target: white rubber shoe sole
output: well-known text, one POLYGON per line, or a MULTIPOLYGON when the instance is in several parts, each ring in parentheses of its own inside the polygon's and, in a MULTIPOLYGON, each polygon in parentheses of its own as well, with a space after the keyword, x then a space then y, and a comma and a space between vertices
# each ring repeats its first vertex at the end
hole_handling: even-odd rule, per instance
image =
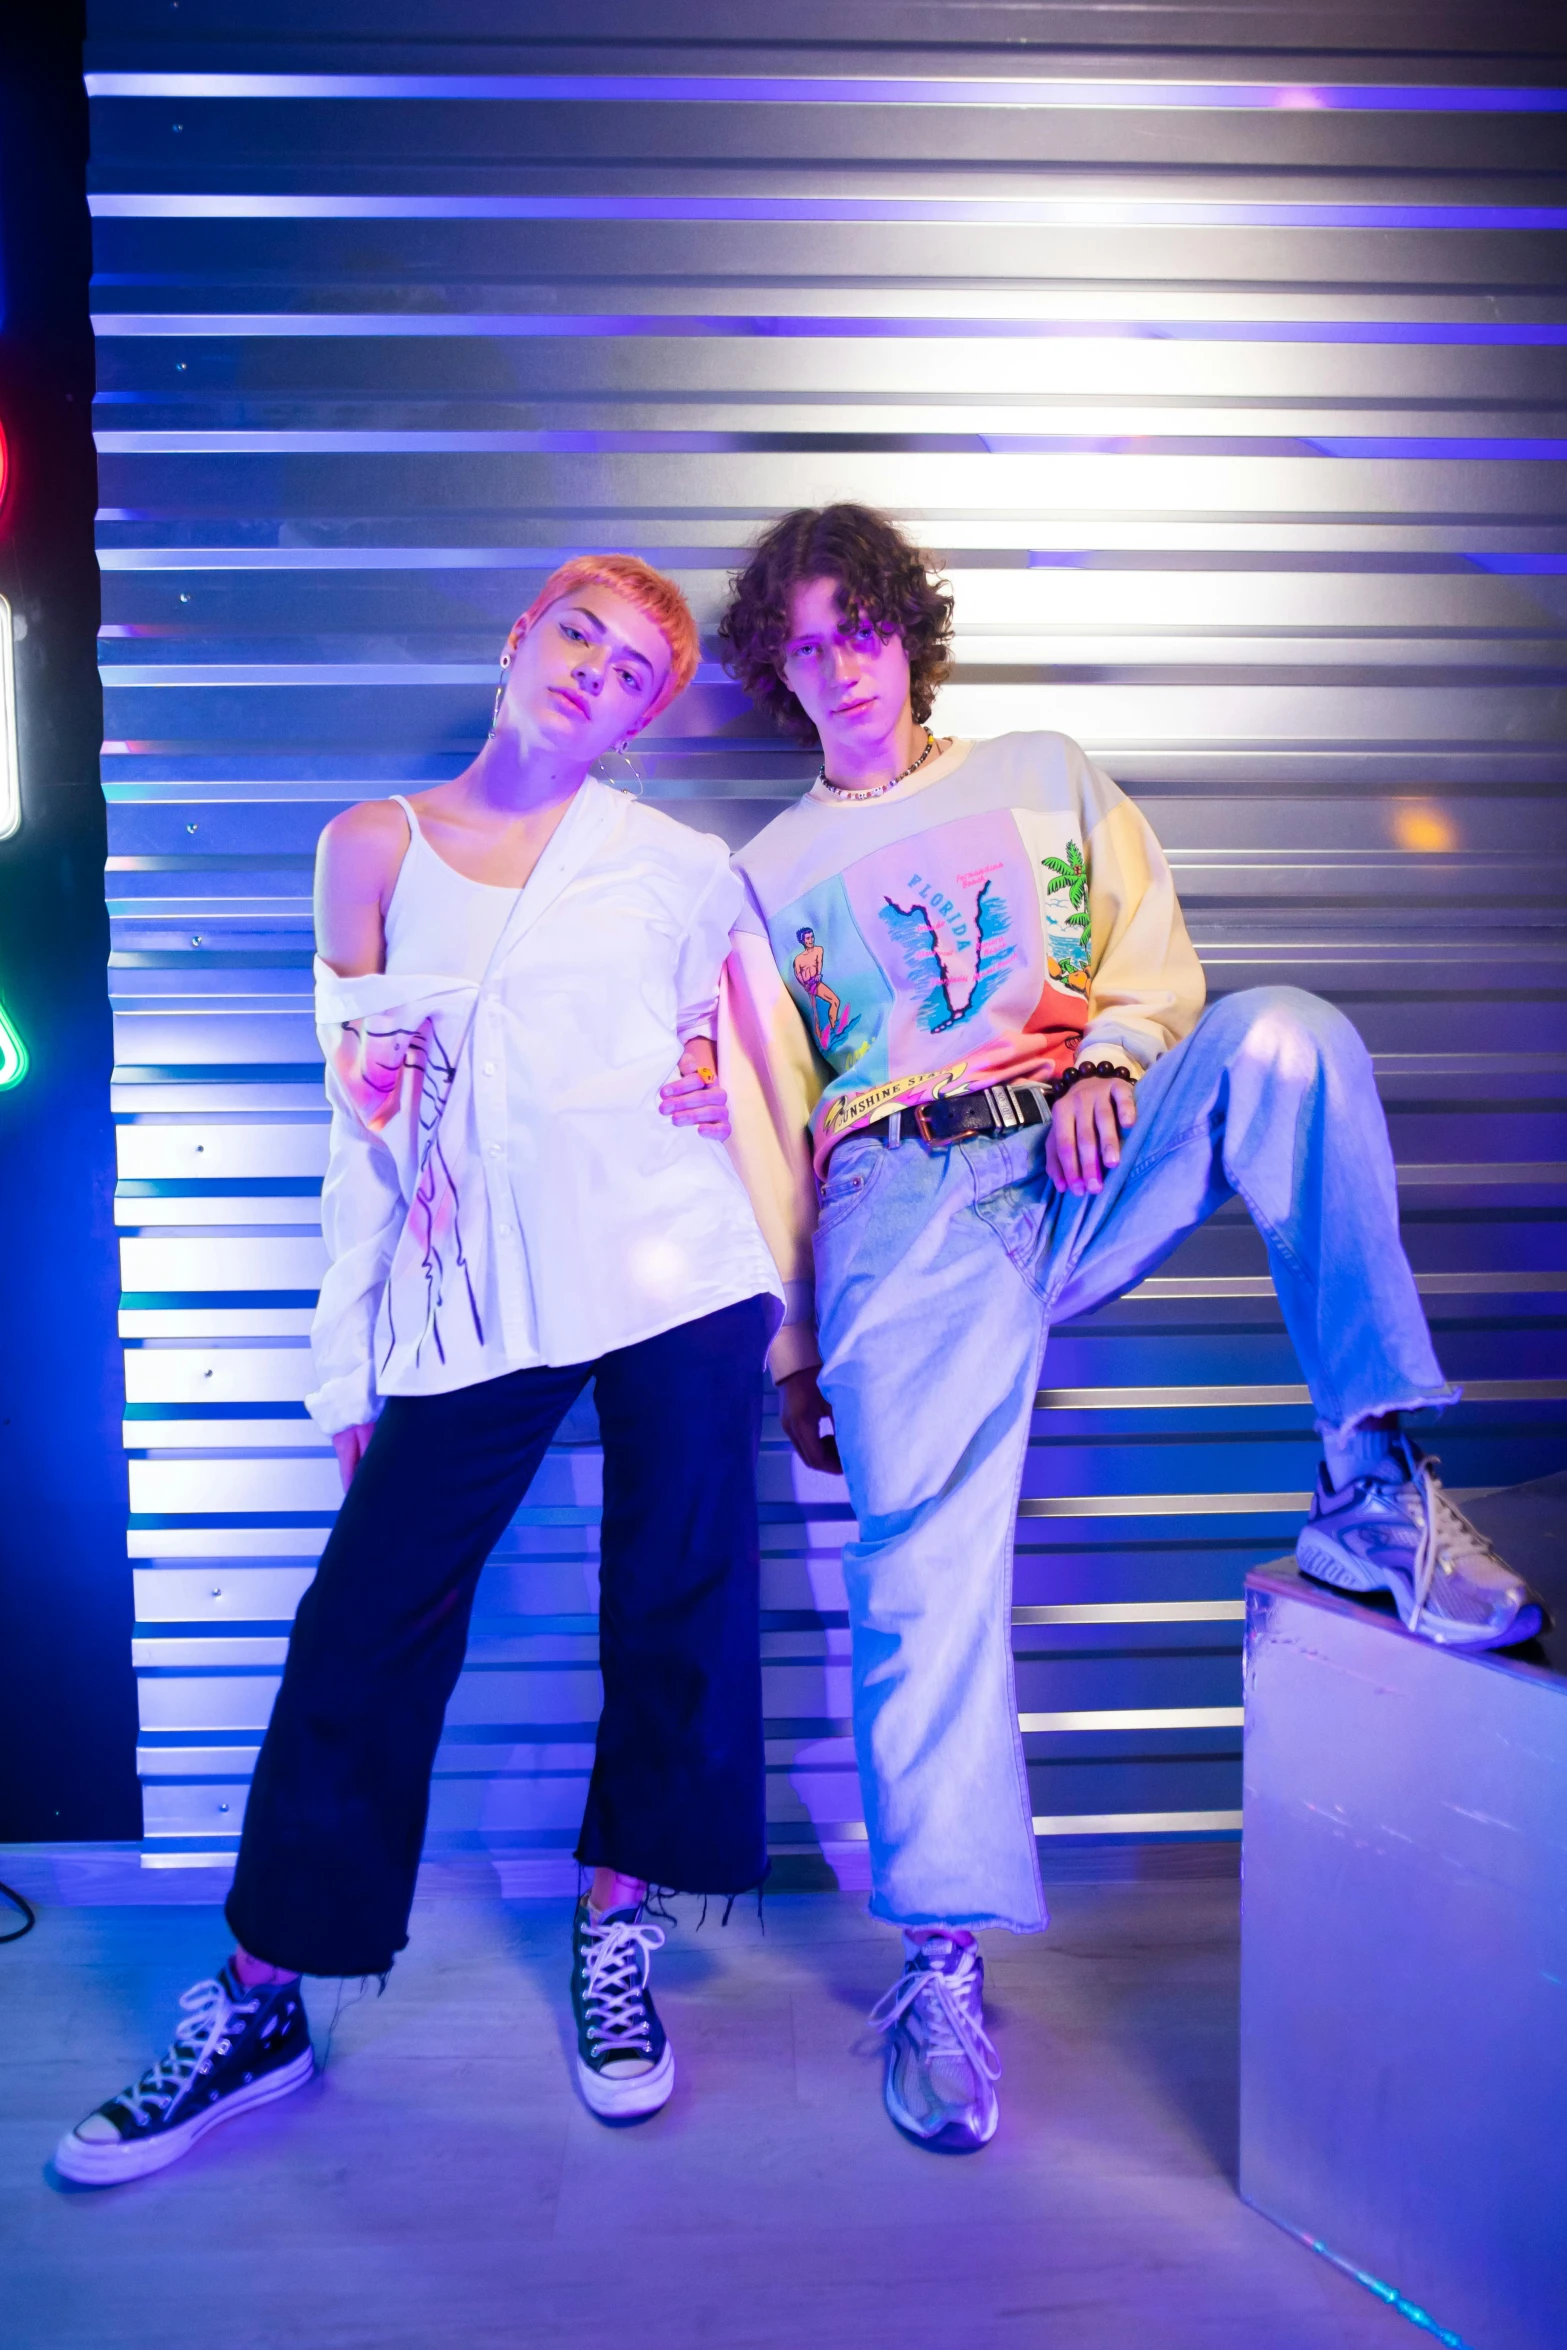
POLYGON ((267 2074, 164 2133, 115 2142, 82 2140, 74 2130, 61 2139, 53 2160, 58 2174, 75 2184, 106 2187, 150 2175, 180 2160, 209 2130, 241 2114, 278 2099, 306 2085, 315 2070, 313 2052, 308 2049, 288 2065, 267 2074))
POLYGON ((649 2071, 623 2080, 597 2072, 577 2057, 577 2073, 584 2100, 595 2114, 609 2120, 628 2120, 645 2117, 661 2109, 670 2100, 676 2075, 673 2047, 667 2043, 658 2064, 649 2071))
MULTIPOLYGON (((1402 1626, 1410 1630, 1414 1611, 1413 1593, 1407 1578, 1348 1551, 1309 1521, 1296 1541, 1296 1564, 1305 1577, 1362 1597, 1384 1592, 1392 1598, 1402 1626)), ((1532 1603, 1523 1607, 1510 1623, 1500 1628, 1456 1622, 1426 1606, 1417 1634, 1433 1645, 1480 1651, 1520 1644, 1541 1631, 1541 1609, 1532 1603)))

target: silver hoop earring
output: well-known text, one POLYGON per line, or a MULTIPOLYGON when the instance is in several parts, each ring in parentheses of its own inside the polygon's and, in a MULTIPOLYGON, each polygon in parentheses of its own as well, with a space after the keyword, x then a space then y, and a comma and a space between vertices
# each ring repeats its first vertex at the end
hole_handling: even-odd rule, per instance
POLYGON ((620 760, 627 771, 629 782, 623 782, 602 773, 599 779, 613 788, 624 790, 639 798, 643 796, 642 778, 636 763, 627 754, 625 744, 615 746, 613 752, 605 754, 603 764, 612 758, 620 760))

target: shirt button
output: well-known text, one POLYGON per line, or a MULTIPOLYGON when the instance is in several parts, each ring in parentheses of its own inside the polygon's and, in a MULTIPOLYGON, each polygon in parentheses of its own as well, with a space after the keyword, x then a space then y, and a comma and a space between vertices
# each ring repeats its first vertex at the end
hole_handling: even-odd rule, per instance
POLYGON ((488 1155, 493 1159, 501 1157, 501 1146, 493 1143, 488 1146, 488 1155))
POLYGON ((509 1223, 501 1223, 497 1228, 500 1236, 505 1237, 510 1237, 513 1229, 509 1223))
POLYGON ((496 1066, 493 1061, 486 1061, 483 1065, 483 1070, 486 1075, 494 1075, 496 1066))

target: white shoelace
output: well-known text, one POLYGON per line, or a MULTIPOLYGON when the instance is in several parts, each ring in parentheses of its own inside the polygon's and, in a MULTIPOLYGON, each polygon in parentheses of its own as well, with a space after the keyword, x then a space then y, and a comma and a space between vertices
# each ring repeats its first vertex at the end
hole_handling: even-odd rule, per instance
POLYGON ((1401 1505, 1417 1526, 1418 1536, 1413 1566, 1414 1605, 1408 1629, 1417 1632, 1434 1583, 1437 1568, 1444 1552, 1457 1571, 1486 1565, 1506 1572, 1505 1563, 1491 1545, 1473 1528, 1443 1492, 1435 1458, 1420 1457, 1412 1478, 1398 1491, 1401 1505))
POLYGON ((642 1997, 647 1982, 651 1953, 665 1944, 663 1929, 646 1923, 632 1925, 616 1918, 595 1926, 590 1917, 584 1932, 585 1988, 583 2001, 589 2017, 588 2038, 602 2053, 651 2056, 650 2032, 642 1997))
POLYGON ((140 2120, 144 2114, 160 2119, 184 2092, 237 2014, 245 2014, 254 2002, 238 2008, 221 1982, 214 1978, 198 1983, 181 1996, 180 2006, 190 2020, 181 2027, 168 2053, 146 2070, 137 2083, 114 2101, 140 2120))
POLYGON ((998 2080, 1002 2070, 998 2055, 982 2021, 974 1995, 977 1971, 972 1963, 961 1963, 952 1973, 910 1966, 871 2011, 868 2021, 883 2033, 893 2030, 911 2006, 919 2002, 927 2034, 927 2052, 932 2058, 960 2055, 985 2079, 998 2080))
POLYGON ((1418 1535, 1413 1568, 1413 1607, 1409 1628, 1412 1633, 1418 1631, 1434 1579, 1437 1562, 1437 1484, 1433 1462, 1423 1457, 1418 1462, 1410 1484, 1415 1488, 1411 1516, 1418 1510, 1418 1535))

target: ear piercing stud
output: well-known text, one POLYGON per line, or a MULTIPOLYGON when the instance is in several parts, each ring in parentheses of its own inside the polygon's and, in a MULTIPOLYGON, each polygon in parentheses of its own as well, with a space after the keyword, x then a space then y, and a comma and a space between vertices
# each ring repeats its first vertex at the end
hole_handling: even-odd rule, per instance
POLYGON ((501 677, 496 691, 489 734, 493 737, 498 729, 499 718, 507 682, 507 673, 511 664, 512 655, 509 649, 500 656, 501 677))

